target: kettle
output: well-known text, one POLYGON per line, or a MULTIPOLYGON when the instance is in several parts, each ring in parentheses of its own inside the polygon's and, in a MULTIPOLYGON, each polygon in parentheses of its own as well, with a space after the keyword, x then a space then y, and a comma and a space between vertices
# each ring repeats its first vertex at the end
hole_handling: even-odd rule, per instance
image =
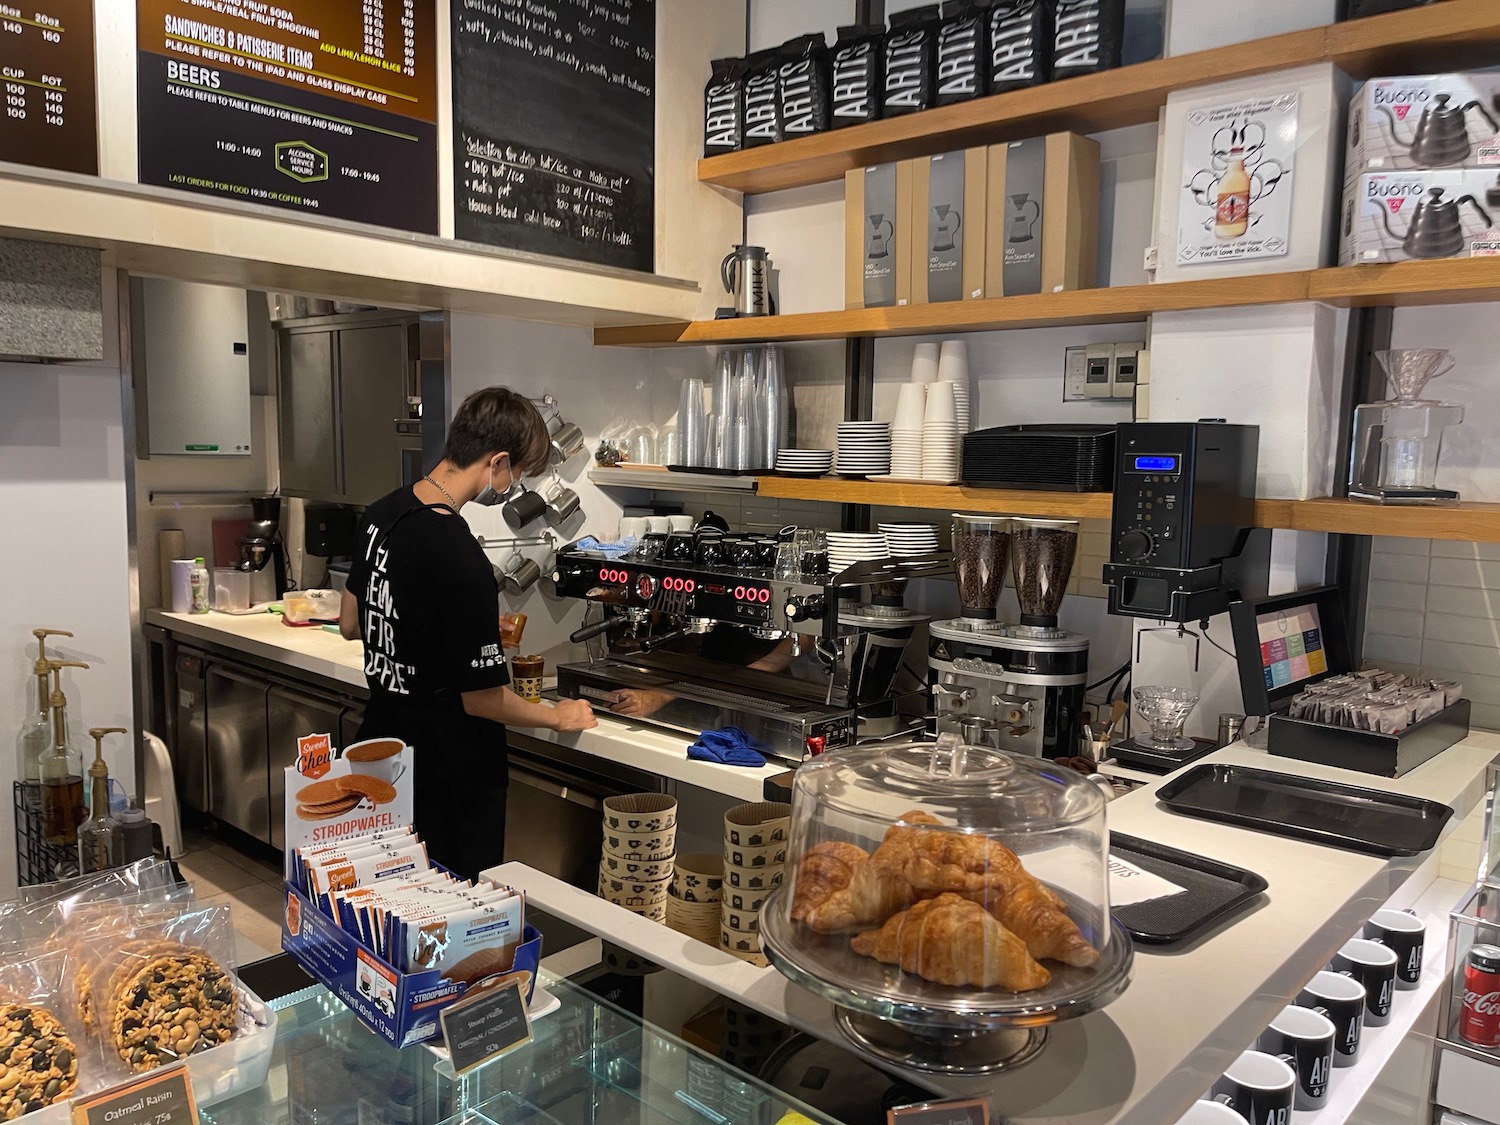
POLYGON ((1465 234, 1460 207, 1465 201, 1472 206, 1487 227, 1491 225, 1490 216, 1472 195, 1466 195, 1454 200, 1444 199, 1444 188, 1434 187, 1429 189, 1427 198, 1419 202, 1404 235, 1395 231, 1391 224, 1388 210, 1385 206, 1378 207, 1387 235, 1400 242, 1407 257, 1426 259, 1453 257, 1464 249, 1465 234))
POLYGON ((1408 142, 1400 137, 1398 119, 1387 105, 1377 106, 1389 118, 1392 138, 1407 148, 1411 159, 1417 167, 1436 167, 1461 163, 1469 157, 1471 149, 1466 116, 1469 110, 1477 109, 1488 125, 1492 136, 1500 131, 1500 126, 1477 99, 1460 106, 1450 106, 1451 95, 1446 93, 1434 94, 1435 104, 1424 109, 1417 122, 1412 139, 1408 142))
POLYGON ((1041 205, 1035 200, 1031 199, 1026 192, 1009 196, 1015 211, 1010 215, 1007 239, 1012 244, 1030 241, 1034 238, 1034 227, 1041 214, 1041 205), (1026 207, 1034 208, 1034 212, 1028 217, 1026 207))
POLYGON ((732 297, 735 316, 766 316, 772 311, 769 293, 770 262, 765 247, 737 244, 721 263, 721 278, 725 291, 732 297))

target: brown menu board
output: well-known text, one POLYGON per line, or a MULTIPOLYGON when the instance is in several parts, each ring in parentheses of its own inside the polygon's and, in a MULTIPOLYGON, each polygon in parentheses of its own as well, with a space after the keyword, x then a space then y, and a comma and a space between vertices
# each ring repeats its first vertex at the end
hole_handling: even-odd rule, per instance
POLYGON ((97 109, 92 0, 0 0, 0 83, 4 89, 4 113, 0 117, 0 160, 87 174, 98 173, 97 109))
POLYGON ((455 234, 457 238, 643 271, 654 269, 655 0, 451 0, 454 149, 455 234))
POLYGON ((142 182, 330 217, 434 234, 438 231, 436 128, 436 0, 137 0, 139 176, 142 182))

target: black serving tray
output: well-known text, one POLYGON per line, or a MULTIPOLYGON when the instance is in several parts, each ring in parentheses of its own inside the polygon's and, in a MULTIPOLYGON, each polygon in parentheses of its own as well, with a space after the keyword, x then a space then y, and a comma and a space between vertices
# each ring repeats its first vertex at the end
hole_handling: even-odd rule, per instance
POLYGON ((1218 763, 1195 765, 1159 788, 1156 798, 1176 812, 1379 856, 1413 856, 1432 848, 1453 810, 1442 803, 1361 787, 1228 764, 1218 763))
POLYGON ((1121 833, 1110 832, 1110 854, 1183 887, 1186 893, 1112 909, 1111 914, 1138 943, 1157 945, 1177 944, 1200 936, 1227 915, 1267 890, 1267 880, 1257 873, 1168 846, 1121 833))

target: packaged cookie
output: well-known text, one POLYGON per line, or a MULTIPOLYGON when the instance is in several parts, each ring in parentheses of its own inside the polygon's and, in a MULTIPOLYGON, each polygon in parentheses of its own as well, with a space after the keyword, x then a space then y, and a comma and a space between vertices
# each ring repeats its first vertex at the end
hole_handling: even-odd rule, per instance
POLYGON ((95 1073, 86 1087, 81 1080, 86 1072, 68 1020, 64 1019, 65 1004, 63 988, 67 958, 62 952, 55 952, 0 966, 0 1075, 0 1120, 8 1120, 32 1113, 101 1085, 95 1073))

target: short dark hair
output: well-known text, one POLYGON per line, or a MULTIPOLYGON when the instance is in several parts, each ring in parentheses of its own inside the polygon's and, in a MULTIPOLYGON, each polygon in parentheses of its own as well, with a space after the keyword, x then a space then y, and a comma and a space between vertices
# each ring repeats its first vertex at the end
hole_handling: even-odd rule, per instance
POLYGON ((540 413, 529 399, 505 387, 493 386, 474 392, 463 401, 450 423, 443 456, 453 465, 464 468, 499 452, 509 452, 514 472, 536 475, 546 468, 550 457, 550 434, 540 413))

